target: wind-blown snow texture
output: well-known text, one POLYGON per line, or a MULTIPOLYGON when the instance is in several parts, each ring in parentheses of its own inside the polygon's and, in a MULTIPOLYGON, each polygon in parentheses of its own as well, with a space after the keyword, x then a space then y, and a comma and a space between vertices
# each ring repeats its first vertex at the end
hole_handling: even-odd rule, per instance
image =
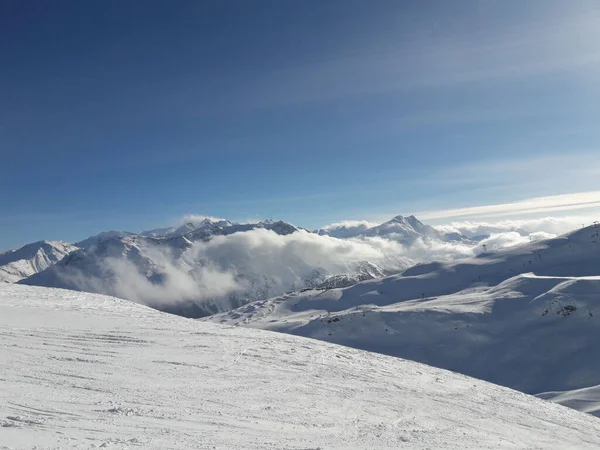
POLYGON ((593 417, 515 391, 425 365, 297 337, 258 330, 227 327, 180 318, 111 297, 62 290, 6 284, 0 287, 0 449, 64 448, 225 449, 245 448, 275 449, 392 448, 496 449, 500 448, 593 449, 600 447, 600 421, 593 417))
POLYGON ((410 359, 445 368, 530 393, 578 389, 600 384, 600 361, 597 357, 600 340, 600 246, 597 240, 598 227, 588 227, 558 238, 480 255, 457 263, 434 263, 415 266, 398 275, 361 283, 344 289, 314 290, 253 303, 232 311, 211 317, 206 320, 280 331, 410 359))

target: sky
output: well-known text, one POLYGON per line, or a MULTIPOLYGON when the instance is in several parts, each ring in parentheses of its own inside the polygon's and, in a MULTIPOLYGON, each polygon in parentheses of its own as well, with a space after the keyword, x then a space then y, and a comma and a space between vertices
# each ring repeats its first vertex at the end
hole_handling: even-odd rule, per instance
POLYGON ((400 2, 395 0, 207 1, 41 1, 3 0, 0 11, 0 250, 42 239, 79 240, 106 229, 137 231, 167 225, 187 214, 202 214, 239 220, 274 218, 313 228, 346 219, 384 220, 399 214, 415 214, 434 224, 459 218, 497 218, 541 214, 600 213, 600 126, 600 4, 595 0, 485 0, 400 2))

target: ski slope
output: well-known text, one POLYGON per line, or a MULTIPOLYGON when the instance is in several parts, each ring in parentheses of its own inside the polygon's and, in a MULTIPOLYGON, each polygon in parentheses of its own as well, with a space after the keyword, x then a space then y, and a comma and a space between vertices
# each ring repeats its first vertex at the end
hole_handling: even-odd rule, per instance
POLYGON ((500 448, 591 449, 600 447, 600 421, 596 418, 512 390, 422 364, 289 335, 199 322, 165 314, 130 302, 106 296, 55 289, 6 284, 0 288, 0 449, 68 448, 147 449, 224 449, 245 448, 275 449, 392 448, 496 449, 500 448))

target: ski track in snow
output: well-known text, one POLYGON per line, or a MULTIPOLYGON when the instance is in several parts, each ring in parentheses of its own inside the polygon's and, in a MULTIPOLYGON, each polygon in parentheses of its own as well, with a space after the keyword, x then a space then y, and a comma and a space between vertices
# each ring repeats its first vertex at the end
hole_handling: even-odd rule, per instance
POLYGON ((105 296, 47 288, 9 285, 0 287, 0 449, 108 448, 113 449, 201 449, 205 448, 316 449, 346 448, 475 449, 508 448, 533 449, 598 448, 600 444, 600 421, 593 417, 512 390, 422 364, 289 335, 199 322, 161 313, 139 305, 105 296))

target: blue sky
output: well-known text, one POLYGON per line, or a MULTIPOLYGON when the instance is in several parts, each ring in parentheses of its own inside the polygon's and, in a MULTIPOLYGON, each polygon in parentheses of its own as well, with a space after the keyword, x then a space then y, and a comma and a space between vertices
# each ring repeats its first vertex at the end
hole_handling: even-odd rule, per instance
POLYGON ((77 240, 105 229, 140 230, 170 224, 185 214, 204 214, 240 220, 271 217, 311 228, 344 219, 378 220, 395 215, 422 212, 432 220, 449 217, 435 212, 516 202, 531 198, 599 190, 600 43, 600 5, 597 1, 505 0, 399 2, 395 1, 163 1, 43 2, 7 0, 0 7, 0 250, 43 238, 77 240))

